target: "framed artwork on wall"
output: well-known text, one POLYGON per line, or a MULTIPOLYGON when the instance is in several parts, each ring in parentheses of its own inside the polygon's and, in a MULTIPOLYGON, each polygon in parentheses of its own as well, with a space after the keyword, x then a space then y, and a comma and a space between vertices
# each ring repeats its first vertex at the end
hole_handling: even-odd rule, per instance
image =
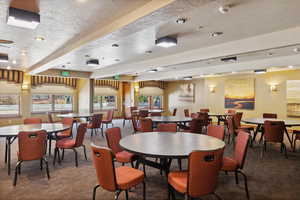
POLYGON ((300 80, 287 80, 286 84, 287 88, 286 90, 287 92, 286 96, 287 100, 287 116, 290 117, 300 117, 300 80))
POLYGON ((243 109, 254 110, 255 104, 255 82, 254 78, 245 78, 243 79, 230 79, 226 80, 225 85, 225 108, 236 109, 243 109))
POLYGON ((179 101, 190 102, 194 102, 195 98, 195 84, 191 83, 187 83, 189 84, 184 84, 180 85, 179 101))

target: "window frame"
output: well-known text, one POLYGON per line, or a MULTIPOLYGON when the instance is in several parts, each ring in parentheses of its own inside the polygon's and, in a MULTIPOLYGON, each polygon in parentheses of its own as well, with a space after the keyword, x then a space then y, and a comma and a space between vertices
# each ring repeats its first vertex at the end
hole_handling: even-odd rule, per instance
POLYGON ((18 98, 18 113, 16 114, 0 114, 0 118, 10 118, 21 117, 21 95, 18 93, 6 94, 8 93, 2 93, 4 94, 0 94, 0 96, 17 96, 18 98))
MULTIPOLYGON (((118 110, 118 100, 117 95, 97 95, 95 93, 93 100, 93 111, 96 112, 106 111, 111 109, 118 110), (115 107, 113 108, 103 108, 103 97, 106 96, 114 96, 115 100, 115 107), (99 97, 100 96, 100 109, 95 109, 94 103, 94 99, 95 97, 99 97)), ((98 101, 97 103, 99 103, 98 101)))
MULTIPOLYGON (((140 104, 139 99, 138 100, 138 108, 140 109, 144 108, 145 109, 163 109, 164 105, 163 107, 163 95, 143 95, 147 97, 149 102, 149 105, 146 107, 141 106, 140 107, 139 102, 140 104), (161 97, 161 107, 159 108, 154 108, 153 102, 155 101, 153 100, 155 96, 157 96, 161 97)), ((142 95, 138 95, 140 96, 137 97, 139 98, 141 96, 142 96, 142 95)))
POLYGON ((70 94, 57 94, 59 93, 55 94, 51 93, 52 94, 42 93, 32 93, 31 96, 31 114, 44 114, 49 112, 54 113, 69 112, 69 113, 74 111, 74 95, 70 94), (33 98, 32 100, 33 95, 49 95, 51 99, 51 110, 45 111, 33 111, 33 98), (55 110, 55 96, 60 96, 58 95, 71 96, 72 98, 72 109, 70 110, 55 110))

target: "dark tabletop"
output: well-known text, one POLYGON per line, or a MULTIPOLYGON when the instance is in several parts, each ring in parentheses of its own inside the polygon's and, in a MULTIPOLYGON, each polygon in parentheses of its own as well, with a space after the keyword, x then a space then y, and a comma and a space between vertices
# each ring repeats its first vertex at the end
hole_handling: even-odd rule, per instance
POLYGON ((226 113, 217 113, 209 112, 208 115, 211 116, 217 116, 215 117, 220 116, 228 116, 232 114, 226 113))
POLYGON ((44 123, 40 124, 28 124, 24 125, 24 124, 0 127, 0 137, 10 137, 17 136, 19 132, 24 131, 33 131, 44 130, 48 133, 54 133, 66 130, 70 128, 70 126, 69 125, 65 125, 61 123, 44 123))
POLYGON ((120 140, 120 146, 126 150, 133 153, 150 157, 156 157, 179 158, 183 158, 187 157, 191 152, 195 150, 208 151, 215 150, 223 148, 225 144, 223 141, 213 137, 201 134, 197 134, 180 132, 173 133, 169 132, 149 132, 147 133, 141 133, 125 137, 120 140))
POLYGON ((187 122, 193 121, 191 120, 193 119, 188 117, 172 116, 156 116, 152 117, 146 117, 152 120, 154 122, 169 123, 187 122))
POLYGON ((300 120, 290 119, 282 119, 266 118, 248 118, 241 121, 246 123, 253 124, 259 124, 261 125, 265 123, 263 122, 267 120, 272 121, 284 121, 286 126, 300 126, 300 120))

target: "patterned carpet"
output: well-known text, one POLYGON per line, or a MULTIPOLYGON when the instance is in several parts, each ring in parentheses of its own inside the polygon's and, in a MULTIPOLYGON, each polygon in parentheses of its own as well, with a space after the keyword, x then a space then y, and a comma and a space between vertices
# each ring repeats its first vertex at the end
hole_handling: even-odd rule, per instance
MULTIPOLYGON (((48 182, 45 171, 41 172, 39 168, 39 161, 35 161, 25 162, 22 166, 22 173, 18 180, 17 186, 13 187, 12 183, 13 175, 7 176, 7 168, 4 162, 4 139, 0 137, 0 200, 85 200, 92 199, 92 189, 97 183, 95 174, 90 157, 89 145, 91 141, 89 133, 85 137, 85 143, 88 148, 88 162, 84 158, 82 150, 79 154, 79 167, 75 168, 74 155, 73 151, 66 151, 64 160, 61 165, 52 166, 52 162, 53 156, 49 158, 50 170, 51 179, 48 182)), ((253 148, 249 148, 244 170, 248 177, 248 181, 250 194, 250 199, 257 200, 300 200, 300 149, 295 153, 289 151, 287 160, 280 152, 279 145, 269 145, 268 150, 263 159, 260 158, 260 146, 256 142, 253 148)), ((147 174, 146 185, 147 200, 163 200, 167 199, 167 186, 166 177, 160 175, 159 170, 150 167, 146 167, 147 174)), ((228 174, 220 173, 219 180, 219 185, 216 191, 224 200, 233 200, 246 199, 242 177, 240 177, 240 185, 236 185, 233 174, 228 174)), ((129 199, 134 200, 142 199, 142 187, 139 186, 131 190, 129 194, 129 199)), ((98 188, 96 200, 106 200, 113 199, 113 194, 98 188)), ((12 144, 12 167, 14 168, 16 162, 17 140, 12 144)), ((102 145, 106 146, 106 142, 104 138, 98 135, 92 139, 98 145, 102 145)), ((122 132, 123 137, 132 133, 131 125, 127 124, 122 132)), ((231 155, 233 149, 233 145, 226 145, 225 155, 231 155)), ((115 126, 122 126, 122 120, 115 120, 115 126)), ((173 162, 172 170, 177 170, 177 162, 173 162)), ((118 199, 125 199, 125 195, 123 192, 118 199)), ((215 199, 212 195, 201 199, 215 199)), ((177 199, 184 199, 182 195, 178 195, 177 199)), ((184 163, 185 168, 187 163, 184 163)))

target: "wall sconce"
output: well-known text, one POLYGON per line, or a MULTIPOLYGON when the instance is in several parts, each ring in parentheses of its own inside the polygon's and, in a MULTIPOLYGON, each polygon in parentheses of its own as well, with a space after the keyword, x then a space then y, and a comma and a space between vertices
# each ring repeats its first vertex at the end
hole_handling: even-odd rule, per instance
POLYGON ((270 91, 272 92, 276 92, 278 89, 277 85, 273 84, 274 85, 270 85, 270 91))
POLYGON ((215 88, 217 87, 213 86, 209 86, 209 92, 211 93, 215 93, 215 88))
POLYGON ((25 91, 29 90, 29 83, 24 83, 21 85, 21 89, 25 91))
POLYGON ((139 85, 135 85, 134 88, 136 93, 137 92, 139 91, 139 85))

